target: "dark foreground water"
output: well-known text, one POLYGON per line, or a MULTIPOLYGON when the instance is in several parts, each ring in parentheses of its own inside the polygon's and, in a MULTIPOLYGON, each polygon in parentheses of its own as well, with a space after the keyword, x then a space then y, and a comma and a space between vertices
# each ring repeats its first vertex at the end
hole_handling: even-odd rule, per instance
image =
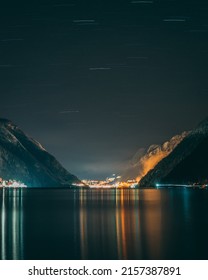
POLYGON ((52 189, 48 190, 33 189, 16 190, 0 189, 0 259, 7 259, 208 259, 208 190, 180 189, 167 189, 155 190, 151 189, 141 190, 82 190, 52 189))

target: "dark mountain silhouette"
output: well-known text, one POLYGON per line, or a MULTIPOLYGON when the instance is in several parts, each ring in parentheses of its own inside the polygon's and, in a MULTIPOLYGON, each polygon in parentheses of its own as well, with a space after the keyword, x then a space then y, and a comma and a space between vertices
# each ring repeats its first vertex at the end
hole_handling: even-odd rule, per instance
POLYGON ((208 174, 208 118, 202 122, 185 137, 167 157, 162 160, 156 165, 154 169, 150 170, 141 180, 139 184, 141 186, 153 186, 157 183, 168 183, 172 184, 191 183, 203 183, 207 182, 208 174))
POLYGON ((80 182, 78 178, 70 173, 65 169, 64 169, 60 163, 41 146, 41 144, 36 141, 28 136, 22 131, 13 123, 9 120, 5 119, 0 119, 0 177, 6 180, 11 179, 18 180, 24 183, 30 187, 49 187, 70 186, 71 184, 80 182))

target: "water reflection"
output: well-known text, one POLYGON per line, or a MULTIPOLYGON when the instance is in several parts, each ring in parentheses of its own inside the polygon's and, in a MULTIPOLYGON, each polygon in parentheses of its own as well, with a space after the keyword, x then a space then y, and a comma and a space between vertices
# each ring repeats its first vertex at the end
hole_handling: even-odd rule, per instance
POLYGON ((145 192, 137 190, 100 190, 90 194, 85 190, 79 191, 79 214, 81 259, 94 258, 109 258, 109 254, 112 259, 131 259, 148 257, 159 258, 160 254, 161 234, 161 195, 159 191, 146 190, 145 192))
POLYGON ((149 258, 158 259, 161 254, 161 234, 163 225, 162 222, 161 199, 161 192, 153 190, 148 190, 145 192, 141 192, 141 196, 139 213, 141 221, 142 241, 142 254, 143 258, 149 258))
POLYGON ((137 211, 138 207, 138 203, 139 201, 137 192, 132 193, 127 190, 118 190, 116 193, 116 216, 115 214, 116 222, 117 244, 117 251, 119 259, 128 259, 129 253, 133 256, 137 255, 138 246, 140 246, 140 221, 139 212, 137 211))
MULTIPOLYGON (((115 208, 115 197, 113 193, 104 190, 96 191, 97 192, 91 191, 81 190, 78 194, 77 200, 79 205, 78 208, 79 213, 80 243, 81 259, 91 259, 102 258, 106 258, 110 253, 112 258, 116 258, 117 245, 116 228, 115 208)), ((78 210, 76 205, 74 211, 78 210)))
POLYGON ((88 238, 87 224, 88 220, 87 215, 87 211, 85 211, 85 207, 86 197, 86 190, 81 190, 80 193, 80 201, 79 199, 80 205, 79 217, 80 221, 80 237, 81 257, 82 259, 86 259, 88 254, 88 248, 87 244, 88 238))
POLYGON ((12 259, 16 260, 19 259, 23 259, 23 200, 22 191, 24 190, 18 189, 3 189, 2 192, 1 214, 0 218, 1 228, 1 260, 12 259))
POLYGON ((41 190, 36 189, 18 190, 1 189, 0 194, 0 249, 1 259, 208 259, 208 245, 207 241, 208 229, 208 221, 207 217, 208 207, 208 192, 202 190, 174 189, 156 190, 152 189, 138 190, 69 190, 65 189, 41 190))

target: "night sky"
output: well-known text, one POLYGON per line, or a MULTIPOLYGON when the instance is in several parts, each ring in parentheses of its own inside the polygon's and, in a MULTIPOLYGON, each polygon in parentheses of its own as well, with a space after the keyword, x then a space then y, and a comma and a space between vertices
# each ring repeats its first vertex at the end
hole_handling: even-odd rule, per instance
POLYGON ((135 1, 122 0, 118 1, 58 0, 24 1, 6 1, 8 6, 0 6, 0 107, 1 117, 8 118, 17 124, 28 134, 37 140, 71 172, 81 178, 103 178, 114 173, 121 173, 128 161, 139 148, 162 142, 183 131, 190 129, 207 116, 208 92, 208 1, 161 0, 135 1))

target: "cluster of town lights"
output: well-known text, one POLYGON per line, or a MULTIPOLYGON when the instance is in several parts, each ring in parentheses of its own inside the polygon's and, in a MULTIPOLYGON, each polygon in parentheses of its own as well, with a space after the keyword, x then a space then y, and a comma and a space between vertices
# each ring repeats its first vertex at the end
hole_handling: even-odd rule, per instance
POLYGON ((82 180, 83 183, 91 188, 135 188, 138 184, 138 182, 136 180, 132 179, 126 180, 128 181, 123 181, 121 180, 121 176, 116 176, 114 173, 112 176, 107 178, 104 180, 82 180))
POLYGON ((9 179, 11 180, 3 180, 3 178, 0 178, 0 187, 5 188, 26 188, 27 186, 23 183, 19 181, 13 180, 9 179))

